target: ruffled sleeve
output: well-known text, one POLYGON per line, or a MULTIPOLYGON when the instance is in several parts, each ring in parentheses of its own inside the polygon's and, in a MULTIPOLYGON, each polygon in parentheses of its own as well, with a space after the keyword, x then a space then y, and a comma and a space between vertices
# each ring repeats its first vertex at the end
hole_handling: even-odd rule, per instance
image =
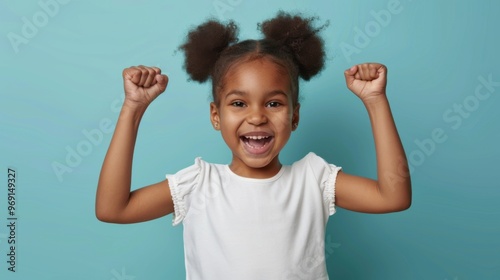
POLYGON ((193 165, 179 171, 175 174, 167 174, 166 176, 170 189, 174 206, 174 210, 172 222, 172 225, 175 226, 182 222, 186 215, 189 209, 191 200, 192 194, 196 189, 199 184, 200 179, 200 175, 203 164, 201 158, 196 158, 193 165))
POLYGON ((322 190, 324 203, 330 216, 336 213, 335 202, 335 189, 336 181, 338 173, 342 168, 333 164, 328 163, 322 158, 311 152, 307 156, 309 164, 314 172, 320 186, 322 190))
POLYGON ((327 204, 328 204, 329 214, 330 216, 334 214, 336 212, 335 205, 335 190, 336 180, 338 173, 341 169, 341 167, 336 166, 332 164, 329 164, 328 179, 325 181, 324 186, 324 198, 327 204))

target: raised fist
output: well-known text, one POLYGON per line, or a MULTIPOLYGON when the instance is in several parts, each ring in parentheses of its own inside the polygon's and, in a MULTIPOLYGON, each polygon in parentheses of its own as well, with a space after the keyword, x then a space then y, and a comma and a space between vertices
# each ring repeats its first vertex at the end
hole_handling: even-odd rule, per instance
POLYGON ((124 69, 122 75, 124 80, 125 98, 124 105, 135 107, 146 107, 158 96, 165 90, 168 82, 168 77, 161 74, 161 69, 154 67, 148 67, 140 65, 124 69))
POLYGON ((365 63, 363 64, 355 65, 348 69, 344 73, 347 87, 364 102, 368 101, 381 96, 385 95, 386 89, 386 79, 387 69, 384 65, 377 63, 365 63))

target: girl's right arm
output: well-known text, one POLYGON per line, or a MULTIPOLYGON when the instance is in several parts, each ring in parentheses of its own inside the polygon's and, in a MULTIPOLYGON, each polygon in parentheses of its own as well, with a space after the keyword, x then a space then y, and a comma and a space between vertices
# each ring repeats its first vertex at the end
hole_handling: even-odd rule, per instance
POLYGON ((167 75, 162 75, 160 68, 152 67, 138 66, 128 68, 123 71, 124 86, 126 95, 109 148, 104 160, 99 179, 96 196, 96 215, 99 220, 112 223, 136 223, 158 218, 173 212, 174 208, 167 180, 130 192, 132 164, 134 148, 140 121, 149 104, 166 89, 168 81, 167 75))

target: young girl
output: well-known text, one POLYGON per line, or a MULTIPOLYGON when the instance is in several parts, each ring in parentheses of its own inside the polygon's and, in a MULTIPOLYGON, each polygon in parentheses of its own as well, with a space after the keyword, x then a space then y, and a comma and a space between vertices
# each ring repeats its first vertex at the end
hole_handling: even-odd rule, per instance
POLYGON ((193 80, 201 82, 211 79, 214 99, 210 106, 210 118, 214 129, 219 131, 232 153, 232 162, 228 165, 208 163, 197 157, 195 164, 167 177, 164 181, 130 192, 133 151, 140 120, 149 104, 166 89, 168 79, 159 68, 142 66, 126 68, 123 72, 126 97, 100 174, 96 202, 96 215, 100 221, 116 223, 136 223, 161 217, 173 213, 173 226, 183 222, 186 274, 188 279, 220 280, 227 279, 328 279, 325 261, 324 243, 325 225, 337 206, 354 211, 369 213, 385 213, 405 210, 411 205, 411 187, 406 157, 395 126, 385 92, 387 70, 382 64, 368 63, 353 66, 344 72, 347 87, 362 100, 370 117, 376 147, 378 180, 359 177, 342 172, 340 168, 311 153, 290 166, 280 164, 279 154, 299 123, 299 77, 307 81, 322 70, 324 63, 323 41, 317 34, 324 26, 317 28, 313 26, 315 18, 305 18, 280 12, 276 17, 261 24, 264 39, 237 42, 237 27, 232 23, 224 25, 216 21, 208 21, 189 32, 185 43, 180 47, 186 54, 185 68, 193 80))

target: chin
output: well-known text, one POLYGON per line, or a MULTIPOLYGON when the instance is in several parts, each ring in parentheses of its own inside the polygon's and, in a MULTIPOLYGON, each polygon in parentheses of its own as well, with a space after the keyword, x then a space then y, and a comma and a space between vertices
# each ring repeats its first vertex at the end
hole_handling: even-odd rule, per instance
POLYGON ((258 169, 263 169, 269 167, 273 162, 277 155, 274 156, 252 157, 247 157, 242 161, 246 164, 245 165, 251 168, 258 169))

